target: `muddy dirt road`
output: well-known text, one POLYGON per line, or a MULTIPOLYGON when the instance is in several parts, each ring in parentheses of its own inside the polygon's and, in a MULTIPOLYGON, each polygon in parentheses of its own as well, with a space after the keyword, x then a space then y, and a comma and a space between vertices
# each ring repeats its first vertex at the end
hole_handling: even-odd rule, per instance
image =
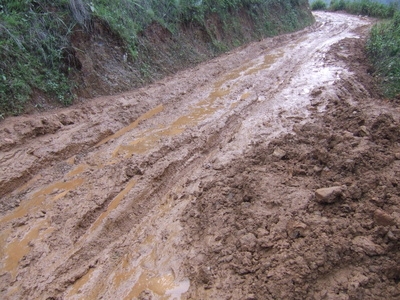
POLYGON ((378 98, 362 52, 363 42, 372 21, 365 18, 320 12, 316 14, 316 24, 303 31, 258 42, 144 88, 122 95, 98 99, 70 108, 39 115, 11 118, 0 123, 0 194, 1 198, 0 241, 0 299, 395 299, 400 299, 400 228, 400 145, 399 106, 378 98))

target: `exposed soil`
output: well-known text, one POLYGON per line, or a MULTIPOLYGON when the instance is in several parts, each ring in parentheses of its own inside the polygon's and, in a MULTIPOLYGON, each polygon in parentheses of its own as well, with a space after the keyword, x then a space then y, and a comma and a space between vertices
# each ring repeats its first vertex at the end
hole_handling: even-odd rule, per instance
POLYGON ((0 124, 0 200, 2 216, 0 220, 0 295, 2 299, 370 299, 400 299, 400 110, 397 104, 383 99, 377 91, 362 49, 372 20, 349 15, 318 12, 316 24, 300 32, 260 41, 146 87, 121 95, 97 99, 82 105, 38 115, 10 118, 0 124))

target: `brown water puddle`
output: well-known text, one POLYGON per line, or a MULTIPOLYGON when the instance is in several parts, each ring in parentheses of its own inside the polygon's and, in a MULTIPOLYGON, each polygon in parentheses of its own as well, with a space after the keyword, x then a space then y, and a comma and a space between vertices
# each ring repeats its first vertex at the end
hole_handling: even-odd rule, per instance
POLYGON ((4 249, 5 258, 5 262, 3 268, 3 270, 11 274, 13 279, 15 279, 17 272, 17 268, 19 263, 22 258, 30 252, 30 248, 29 243, 38 239, 42 237, 46 234, 52 231, 52 228, 49 228, 47 220, 44 219, 39 222, 24 235, 22 239, 17 239, 7 244, 5 251, 4 249))
POLYGON ((77 175, 82 173, 88 169, 89 167, 89 165, 85 164, 81 164, 79 165, 68 173, 66 175, 67 178, 69 178, 77 175))
POLYGON ((124 152, 126 157, 130 157, 134 154, 143 154, 150 150, 164 137, 174 136, 180 134, 189 126, 195 126, 202 120, 222 107, 214 105, 215 101, 219 98, 229 94, 229 90, 217 90, 210 94, 209 98, 200 102, 194 107, 192 107, 190 114, 185 116, 182 116, 175 120, 169 127, 161 129, 157 129, 150 131, 147 135, 139 137, 127 145, 121 145, 116 148, 113 153, 113 157, 116 157, 124 152))
POLYGON ((289 45, 289 49, 293 50, 298 44, 301 44, 309 38, 306 36, 304 36, 302 37, 297 40, 296 40, 294 44, 289 45))
MULTIPOLYGON (((130 157, 135 154, 143 154, 151 150, 162 138, 181 134, 188 127, 195 126, 201 121, 212 115, 218 110, 224 107, 224 104, 216 105, 216 101, 230 94, 231 90, 230 86, 224 88, 223 85, 230 81, 234 81, 242 76, 248 76, 265 69, 269 68, 276 60, 284 55, 283 51, 276 54, 265 55, 262 63, 255 66, 250 64, 245 65, 226 75, 220 80, 216 82, 213 89, 208 98, 201 101, 191 108, 190 113, 187 115, 182 116, 175 120, 172 124, 165 128, 157 129, 152 130, 143 134, 128 144, 119 145, 113 152, 112 157, 116 157, 125 154, 125 157, 130 157)), ((248 93, 244 93, 239 100, 245 100, 251 95, 248 93)), ((230 109, 236 108, 237 104, 236 102, 231 104, 230 109)))
POLYGON ((68 292, 67 297, 71 297, 79 294, 80 293, 80 289, 90 280, 95 270, 94 268, 90 268, 87 273, 75 282, 72 287, 70 291, 68 292))
POLYGON ((104 144, 113 139, 115 139, 121 136, 135 128, 139 125, 139 123, 150 118, 159 113, 164 109, 163 105, 161 104, 147 112, 141 116, 135 121, 128 126, 123 128, 112 135, 106 138, 99 142, 96 146, 99 146, 104 144))
MULTIPOLYGON (((39 210, 46 210, 50 209, 54 202, 62 198, 70 191, 83 184, 84 180, 85 179, 80 178, 66 182, 57 182, 46 187, 34 193, 31 199, 23 203, 15 210, 1 219, 0 224, 4 224, 12 220, 23 217, 29 213, 33 214, 39 210), (56 194, 48 204, 44 205, 47 196, 57 190, 62 190, 62 192, 56 194)), ((6 246, 2 249, 3 255, 1 256, 5 258, 3 270, 11 274, 13 278, 15 278, 20 260, 30 252, 30 248, 29 243, 42 238, 46 234, 52 231, 54 229, 48 227, 48 221, 44 219, 36 222, 21 239, 16 239, 6 244, 5 240, 2 245, 6 246)), ((11 229, 4 231, 6 232, 11 233, 11 229)))
POLYGON ((35 176, 26 183, 20 187, 16 190, 16 193, 21 193, 26 190, 30 187, 37 181, 41 178, 41 175, 39 174, 35 176))
POLYGON ((230 94, 230 89, 222 89, 218 85, 213 91, 208 98, 198 103, 193 107, 188 115, 182 116, 177 119, 170 125, 166 128, 153 130, 145 135, 138 138, 127 145, 121 145, 116 148, 113 153, 113 157, 116 157, 124 152, 127 158, 135 154, 141 154, 145 153, 151 149, 164 137, 174 136, 180 134, 189 126, 194 126, 209 116, 222 107, 222 105, 215 105, 216 100, 230 94))
POLYGON ((282 57, 284 54, 284 52, 280 51, 279 53, 266 55, 264 57, 263 63, 259 65, 254 67, 247 70, 244 75, 246 76, 251 75, 258 72, 262 70, 268 69, 277 59, 282 57))
MULTIPOLYGON (((9 214, 0 219, 0 224, 3 224, 12 220, 23 217, 30 212, 34 212, 40 210, 38 209, 46 210, 47 207, 43 205, 47 195, 51 194, 55 190, 64 190, 63 195, 64 196, 70 191, 83 184, 85 180, 81 178, 78 178, 73 180, 65 182, 57 182, 46 187, 34 193, 30 200, 25 201, 16 209, 9 214)), ((54 200, 58 200, 60 197, 59 195, 54 198, 54 200)))
POLYGON ((100 215, 81 239, 83 242, 87 237, 89 235, 95 231, 106 217, 116 208, 117 208, 121 201, 129 192, 135 185, 136 184, 136 180, 132 179, 132 180, 128 182, 127 186, 110 202, 106 210, 100 215))
MULTIPOLYGON (((135 285, 131 291, 124 299, 129 300, 139 296, 144 290, 149 290, 156 294, 161 298, 158 299, 166 300, 170 299, 172 295, 168 292, 175 290, 179 288, 175 282, 175 276, 171 273, 169 273, 162 275, 153 274, 153 273, 145 271, 140 276, 135 285)), ((183 286, 182 290, 185 290, 184 292, 186 292, 185 288, 183 286)))

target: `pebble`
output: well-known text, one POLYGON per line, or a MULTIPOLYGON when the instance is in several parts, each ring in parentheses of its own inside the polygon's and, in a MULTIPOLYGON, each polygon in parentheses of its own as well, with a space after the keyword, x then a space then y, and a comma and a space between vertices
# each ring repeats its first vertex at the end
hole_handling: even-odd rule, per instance
POLYGON ((286 155, 286 151, 282 150, 282 149, 278 147, 276 148, 275 149, 272 155, 277 158, 280 159, 281 159, 286 155))
POLYGON ((332 186, 334 187, 322 188, 315 191, 316 201, 320 203, 332 203, 337 202, 342 194, 343 190, 343 186, 332 186))
POLYGON ((359 130, 358 135, 362 137, 370 135, 369 134, 369 132, 366 126, 360 126, 359 130))
POLYGON ((125 172, 126 176, 130 178, 134 176, 135 175, 143 175, 143 171, 137 166, 131 167, 132 166, 128 166, 125 170, 125 172))

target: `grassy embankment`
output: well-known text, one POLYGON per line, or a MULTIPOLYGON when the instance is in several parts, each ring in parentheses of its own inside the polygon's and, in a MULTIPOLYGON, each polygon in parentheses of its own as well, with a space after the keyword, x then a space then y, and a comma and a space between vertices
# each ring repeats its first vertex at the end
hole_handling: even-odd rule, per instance
POLYGON ((390 98, 399 97, 400 93, 400 13, 398 3, 394 2, 388 5, 369 0, 357 0, 353 1, 343 0, 333 0, 328 7, 325 1, 321 0, 317 0, 311 4, 312 10, 329 10, 334 11, 343 10, 353 14, 370 16, 379 18, 383 20, 373 27, 366 45, 366 49, 370 60, 374 67, 375 73, 379 78, 382 91, 385 96, 390 98))
MULTIPOLYGON (((156 24, 166 30, 175 44, 163 56, 168 57, 180 55, 185 56, 183 47, 180 39, 183 29, 193 28, 200 29, 206 36, 205 40, 209 41, 206 47, 214 56, 255 39, 296 30, 311 24, 313 20, 307 9, 307 0, 139 0, 120 0, 116 1, 96 0, 8 0, 0 2, 0 118, 9 115, 16 115, 24 112, 27 103, 36 96, 48 99, 55 99, 59 104, 68 105, 73 102, 77 87, 76 76, 70 75, 79 73, 79 62, 72 54, 77 52, 82 55, 86 55, 85 49, 77 49, 71 41, 71 37, 78 29, 89 36, 94 32, 94 24, 102 24, 123 46, 127 54, 127 62, 131 63, 132 69, 140 69, 136 73, 146 75, 150 80, 142 79, 141 85, 161 76, 152 76, 152 57, 148 56, 151 40, 145 40, 146 28, 156 24), (243 19, 253 23, 247 33, 243 31, 243 19)), ((209 57, 199 56, 191 61, 199 62, 209 57)), ((157 51, 156 47, 151 50, 157 51)))

